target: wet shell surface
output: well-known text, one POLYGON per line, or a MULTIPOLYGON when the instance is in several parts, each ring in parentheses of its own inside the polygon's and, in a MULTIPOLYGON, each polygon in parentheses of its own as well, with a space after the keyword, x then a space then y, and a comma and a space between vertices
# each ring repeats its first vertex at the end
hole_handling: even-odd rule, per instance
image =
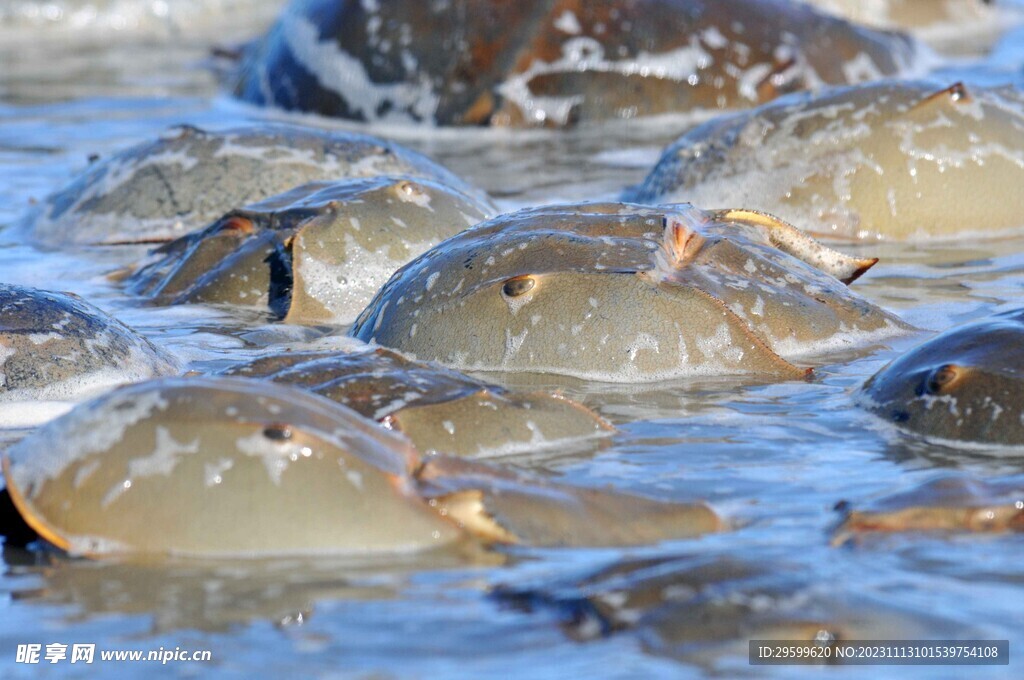
POLYGON ((642 204, 685 200, 706 205, 747 205, 766 210, 813 233, 844 238, 926 239, 996 234, 1024 227, 1024 192, 1017 190, 1024 181, 1024 101, 1011 91, 921 82, 885 82, 790 96, 751 111, 711 121, 692 129, 668 148, 644 182, 625 196, 642 204), (949 201, 955 195, 971 196, 970 201, 949 201))
POLYGON ((228 213, 205 228, 157 248, 153 261, 130 278, 129 288, 162 304, 201 302, 264 307, 293 323, 350 323, 395 270, 430 247, 495 213, 491 204, 434 181, 404 176, 380 175, 375 177, 306 184, 228 213))
POLYGON ((175 361, 142 336, 76 295, 0 283, 0 401, 23 400, 69 400, 119 384, 177 372, 175 361))
POLYGON ((1005 20, 1000 11, 1006 9, 994 7, 993 0, 802 0, 820 9, 873 28, 907 30, 939 49, 952 47, 961 48, 964 43, 970 45, 980 38, 991 36, 989 40, 981 40, 983 45, 996 38, 1005 20))
POLYGON ((303 352, 275 354, 224 370, 225 375, 263 378, 312 390, 406 435, 421 452, 476 457, 538 451, 608 434, 614 429, 590 409, 560 395, 545 392, 515 393, 439 366, 411 361, 392 351, 380 348, 350 354, 303 352))
POLYGON ((468 539, 482 544, 573 545, 631 545, 694 536, 727 528, 714 511, 701 503, 677 503, 554 483, 509 471, 435 454, 422 460, 406 439, 323 397, 293 387, 240 378, 166 378, 121 388, 82 405, 13 446, 2 458, 9 496, 28 525, 47 541, 75 555, 147 553, 221 558, 305 554, 359 555, 415 551, 452 545, 468 539))
POLYGON ((461 535, 455 527, 427 507, 404 482, 417 457, 407 442, 331 401, 294 388, 240 379, 175 378, 148 382, 122 388, 80 406, 12 447, 5 456, 4 471, 11 497, 27 522, 44 538, 74 554, 167 553, 213 557, 322 553, 360 553, 416 550, 445 545, 461 535))
POLYGON ((492 596, 503 604, 523 611, 546 611, 554 615, 570 638, 584 642, 618 634, 636 634, 649 653, 680 658, 712 668, 715 659, 747 651, 750 639, 808 641, 826 647, 840 640, 885 639, 925 631, 919 619, 911 618, 885 603, 842 598, 812 579, 800 565, 779 559, 745 560, 699 553, 682 555, 627 558, 581 576, 540 580, 535 584, 515 583, 495 588, 492 596))
POLYGON ((50 196, 27 224, 29 239, 52 248, 71 245, 166 241, 208 224, 230 210, 269 197, 309 182, 389 174, 402 174, 439 181, 484 201, 484 196, 426 157, 393 143, 365 135, 276 124, 262 124, 211 132, 189 126, 172 129, 156 140, 139 144, 92 164, 68 186, 50 196))
POLYGON ((911 350, 882 369, 866 382, 862 390, 860 403, 871 411, 905 429, 929 438, 986 444, 1024 446, 1024 309, 1004 313, 948 331, 911 350))
POLYGON ((851 258, 823 246, 796 229, 766 214, 740 210, 706 212, 685 204, 655 208, 616 203, 557 206, 525 210, 496 218, 440 244, 397 272, 358 319, 351 332, 354 337, 460 369, 542 372, 615 382, 649 381, 686 375, 752 373, 792 379, 808 373, 789 361, 810 354, 848 348, 907 330, 899 319, 849 292, 846 285, 876 262, 851 258))
POLYGON ((252 48, 235 90, 246 101, 358 120, 409 120, 449 125, 563 126, 585 120, 633 117, 695 109, 735 108, 756 105, 785 92, 832 84, 848 84, 899 73, 914 63, 917 48, 904 36, 858 27, 799 3, 764 0, 640 0, 594 3, 565 0, 419 2, 411 0, 382 3, 353 0, 293 0, 266 36, 252 48))
POLYGON ((843 501, 836 507, 845 515, 836 532, 833 543, 841 544, 872 533, 888 533, 934 531, 988 533, 1024 532, 1024 476, 1019 475, 989 480, 982 480, 960 475, 946 475, 929 481, 912 489, 881 498, 859 509, 843 501))
POLYGON ((427 458, 417 473, 420 494, 439 512, 484 541, 499 543, 554 547, 584 546, 601 547, 647 545, 662 541, 694 537, 725 530, 729 526, 706 504, 665 501, 612 491, 559 484, 520 473, 463 459, 437 456, 427 458))

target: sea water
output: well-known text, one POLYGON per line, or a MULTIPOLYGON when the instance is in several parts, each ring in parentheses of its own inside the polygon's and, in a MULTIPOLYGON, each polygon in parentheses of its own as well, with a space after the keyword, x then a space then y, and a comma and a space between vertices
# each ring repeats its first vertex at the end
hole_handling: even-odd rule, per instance
MULTIPOLYGON (((625 560, 678 558, 745 562, 764 570, 764 586, 782 585, 793 602, 825 600, 848 604, 852 612, 886 611, 910 637, 1010 639, 1012 665, 983 669, 985 677, 1020 677, 1024 644, 1024 536, 902 536, 840 547, 829 545, 837 501, 865 502, 955 470, 985 477, 1022 472, 1024 454, 1010 450, 961 450, 924 443, 853 406, 856 387, 888 361, 931 333, 1024 303, 1024 235, 1001 240, 934 244, 861 243, 846 250, 882 261, 854 286, 860 294, 925 330, 917 335, 846 356, 815 361, 817 375, 809 383, 699 379, 632 387, 573 381, 564 390, 612 420, 620 429, 610 442, 564 451, 508 454, 501 462, 575 482, 681 501, 705 499, 739 527, 729 533, 630 550, 516 550, 471 562, 433 556, 353 563, 317 558, 219 564, 94 562, 5 546, 0 563, 0 675, 34 677, 42 668, 14 663, 18 644, 97 644, 97 649, 212 650, 210 662, 171 662, 160 671, 185 674, 447 677, 699 677, 709 673, 820 677, 823 669, 747 666, 745 643, 680 650, 642 630, 581 637, 557 605, 515 606, 494 592, 546 590, 625 560)), ((452 130, 402 127, 363 128, 335 121, 250 108, 221 94, 211 47, 231 48, 262 30, 277 9, 273 0, 41 2, 13 1, 0 10, 0 226, 10 225, 88 164, 91 153, 105 155, 180 123, 223 128, 249 120, 281 119, 383 135, 418 149, 488 189, 504 209, 554 202, 611 198, 643 177, 663 147, 699 118, 682 116, 594 125, 567 131, 452 130)), ((142 332, 196 370, 213 370, 285 343, 291 347, 348 347, 352 342, 307 329, 275 325, 258 313, 197 306, 158 308, 140 305, 107 277, 146 252, 142 247, 40 252, 0 233, 0 280, 78 293, 142 332)), ((1024 31, 1012 28, 988 57, 951 59, 936 66, 942 80, 1024 85, 1024 31)), ((11 443, 71 404, 10 404, 0 410, 0 446, 11 443)), ((958 677, 957 668, 875 667, 871 675, 958 677)), ((158 662, 104 664, 94 668, 126 677, 151 675, 158 662)), ((865 668, 829 668, 828 676, 863 677, 865 668)), ((81 665, 44 663, 51 673, 81 673, 81 665)), ((711 588, 705 597, 727 600, 743 594, 711 588)), ((544 384, 544 379, 506 376, 506 383, 544 384)))

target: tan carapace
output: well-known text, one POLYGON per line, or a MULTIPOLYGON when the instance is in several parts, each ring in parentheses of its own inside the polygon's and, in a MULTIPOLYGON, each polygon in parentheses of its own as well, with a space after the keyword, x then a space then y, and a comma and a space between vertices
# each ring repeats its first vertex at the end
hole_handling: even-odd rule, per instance
POLYGON ((168 554, 213 558, 324 554, 362 555, 458 548, 468 544, 591 545, 628 545, 693 536, 726 528, 721 519, 704 504, 668 502, 613 492, 573 487, 441 455, 421 456, 403 437, 326 398, 297 388, 247 378, 164 378, 119 389, 79 406, 15 445, 3 456, 3 472, 11 498, 27 524, 46 540, 75 555, 168 554))
POLYGON ((380 175, 375 177, 306 184, 229 213, 206 228, 159 247, 154 254, 158 258, 134 274, 128 282, 132 290, 162 304, 201 302, 263 307, 293 323, 350 323, 395 269, 422 252, 494 213, 490 204, 434 181, 403 176, 380 175))
POLYGON ((311 390, 407 436, 420 451, 466 457, 483 457, 561 449, 615 432, 613 427, 590 409, 558 393, 539 391, 527 393, 513 392, 437 365, 412 361, 391 350, 378 348, 350 353, 324 352, 288 352, 273 354, 224 370, 223 375, 262 378, 311 390))
POLYGON ((899 319, 851 293, 846 286, 873 265, 876 260, 849 257, 823 246, 795 228, 767 214, 748 210, 704 211, 686 204, 649 208, 628 204, 608 203, 543 207, 500 216, 438 245, 397 272, 358 319, 351 332, 357 338, 460 369, 548 373, 615 382, 651 381, 690 375, 755 374, 787 378, 803 377, 808 371, 792 363, 806 356, 850 348, 907 330, 899 319))
POLYGON ((943 475, 911 489, 879 499, 861 509, 852 508, 849 503, 843 502, 836 506, 844 515, 833 539, 833 544, 838 545, 874 534, 913 532, 958 532, 1001 533, 1024 532, 1024 477, 1020 476, 983 480, 960 475, 943 475))
POLYGON ((667 148, 653 170, 639 186, 626 192, 626 198, 642 203, 660 203, 684 200, 703 205, 746 205, 765 210, 812 233, 842 239, 886 239, 903 240, 997 235, 1024 228, 1024 143, 1024 100, 1012 88, 990 89, 918 81, 884 82, 785 97, 759 108, 700 124, 667 148))

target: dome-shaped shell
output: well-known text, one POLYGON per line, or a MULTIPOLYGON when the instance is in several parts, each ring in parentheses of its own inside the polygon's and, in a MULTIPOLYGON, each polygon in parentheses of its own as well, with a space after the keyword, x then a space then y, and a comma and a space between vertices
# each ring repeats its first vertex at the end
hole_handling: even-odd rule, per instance
POLYGON ((492 204, 435 181, 399 175, 379 175, 373 177, 306 184, 230 212, 207 227, 157 248, 154 261, 133 275, 129 282, 131 289, 164 304, 196 302, 219 303, 267 308, 292 323, 350 323, 397 268, 424 251, 494 213, 492 204))
POLYGON ((999 233, 1024 228, 1024 145, 1024 100, 1010 89, 998 90, 910 81, 878 83, 790 96, 756 109, 696 126, 667 148, 649 176, 626 197, 645 204, 685 200, 707 205, 754 205, 813 233, 846 238, 913 239, 999 233))
POLYGON ((905 30, 941 51, 981 51, 997 39, 1008 20, 1006 3, 996 8, 994 0, 802 0, 824 11, 873 28, 905 30))
POLYGON ((576 442, 610 433, 614 429, 590 409, 559 394, 541 391, 529 393, 512 392, 440 366, 411 361, 392 351, 378 349, 344 354, 329 352, 292 352, 268 356, 224 370, 225 375, 266 378, 276 382, 304 387, 334 400, 407 436, 420 451, 460 456, 488 456, 562 448, 576 442))
POLYGON ((749 211, 705 212, 688 205, 649 208, 627 204, 582 204, 531 209, 497 217, 442 243, 396 273, 352 327, 352 336, 460 369, 544 372, 617 382, 646 381, 695 374, 759 373, 794 378, 806 374, 788 359, 853 345, 906 330, 898 319, 851 293, 845 285, 876 262, 849 258, 820 245, 795 228, 766 215, 749 211))
POLYGON ((866 382, 861 393, 862 404, 871 411, 905 429, 930 438, 998 445, 1024 446, 1024 310, 1015 310, 952 329, 912 349, 880 370, 866 382))
POLYGON ((844 501, 836 506, 843 514, 843 518, 836 530, 834 544, 841 544, 866 534, 879 533, 934 531, 985 532, 989 533, 1024 532, 1024 476, 1020 475, 984 480, 961 475, 946 474, 904 491, 889 495, 857 507, 844 501))
POLYGON ((358 120, 413 120, 448 125, 565 125, 584 120, 633 117, 693 109, 746 107, 766 101, 783 92, 830 84, 846 84, 899 73, 913 61, 916 47, 904 36, 861 28, 798 3, 773 0, 624 0, 609 2, 582 2, 578 0, 454 0, 449 2, 332 0, 292 0, 266 36, 253 47, 235 90, 246 101, 358 120))
POLYGON ((18 285, 0 283, 0 401, 31 399, 48 400, 65 400, 78 398, 113 385, 169 374, 176 371, 176 361, 145 338, 96 307, 74 294, 46 291, 18 285))
POLYGON ((4 473, 12 499, 27 522, 47 540, 78 555, 129 552, 168 553, 202 556, 247 556, 306 553, 358 553, 419 550, 448 544, 460 536, 456 527, 432 511, 413 492, 407 478, 418 458, 407 442, 327 399, 290 387, 236 378, 180 378, 152 381, 122 388, 74 409, 12 447, 4 456, 4 473))
POLYGON ((167 378, 122 388, 80 406, 13 446, 3 457, 3 470, 10 498, 28 525, 51 543, 74 554, 95 555, 129 553, 172 554, 206 557, 257 557, 294 554, 357 555, 438 548, 471 538, 484 543, 519 543, 537 545, 633 545, 723 530, 725 524, 706 504, 663 501, 614 492, 563 485, 516 472, 439 455, 421 458, 404 438, 323 397, 291 387, 242 378, 167 378))
POLYGON ((402 174, 439 181, 486 203, 485 196, 431 160, 391 142, 360 134, 277 124, 257 124, 212 132, 189 126, 173 129, 156 140, 140 143, 94 163, 67 186, 48 197, 27 224, 30 239, 53 248, 81 244, 167 241, 209 223, 229 211, 310 182, 390 174, 402 174))

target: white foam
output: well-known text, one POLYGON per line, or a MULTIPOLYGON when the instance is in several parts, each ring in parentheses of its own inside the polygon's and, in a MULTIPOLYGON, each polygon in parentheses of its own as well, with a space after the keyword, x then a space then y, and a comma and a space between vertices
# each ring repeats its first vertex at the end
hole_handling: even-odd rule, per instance
POLYGON ((886 76, 878 67, 871 57, 864 52, 860 52, 852 58, 842 63, 842 68, 845 80, 851 83, 867 82, 881 79, 886 76))
POLYGON ((555 19, 553 23, 554 27, 565 33, 572 35, 577 35, 582 32, 582 28, 576 15, 571 10, 565 10, 560 16, 555 19))
POLYGON ((127 545, 112 539, 87 535, 73 535, 69 534, 62 537, 68 542, 67 552, 72 556, 125 554, 131 552, 127 545))
POLYGON ((510 329, 506 328, 506 336, 505 349, 503 359, 503 365, 514 359, 515 355, 519 353, 530 330, 525 328, 518 334, 513 335, 510 329))
POLYGON ((507 100, 519 107, 527 120, 539 123, 551 121, 559 125, 565 125, 574 106, 583 101, 583 94, 564 97, 538 96, 530 90, 529 84, 535 77, 561 73, 592 72, 614 73, 675 80, 683 83, 712 60, 702 46, 698 36, 691 36, 688 45, 663 53, 640 52, 633 59, 617 60, 606 57, 604 47, 593 38, 582 36, 566 40, 562 45, 562 57, 550 63, 535 59, 525 71, 511 76, 496 89, 507 100))
POLYGON ((259 430, 246 437, 242 437, 236 440, 237 449, 246 454, 260 459, 266 468, 269 477, 276 485, 280 485, 282 476, 290 462, 296 461, 301 457, 308 457, 313 453, 309 448, 286 440, 279 442, 270 440, 259 430))
POLYGON ((907 327, 887 319, 881 327, 871 330, 864 330, 857 327, 841 327, 840 331, 827 338, 818 339, 808 342, 801 342, 789 337, 773 340, 771 349, 788 360, 805 360, 817 357, 822 357, 835 353, 841 353, 852 348, 868 346, 911 332, 907 327))
POLYGON ((641 332, 636 335, 632 343, 627 346, 627 351, 630 361, 634 361, 639 353, 644 350, 653 352, 656 354, 660 352, 660 346, 656 338, 647 333, 641 332))
POLYGON ((502 298, 507 305, 512 316, 515 317, 522 308, 532 301, 536 287, 535 288, 517 296, 510 296, 506 295, 502 292, 502 298))
MULTIPOLYGON (((634 362, 624 358, 621 364, 609 370, 598 370, 565 364, 551 365, 531 365, 520 367, 502 365, 498 366, 469 361, 465 354, 455 354, 450 359, 445 361, 445 365, 462 371, 475 372, 493 372, 533 374, 548 374, 572 377, 590 381, 610 383, 651 383, 678 378, 705 377, 716 377, 726 375, 747 375, 752 371, 732 365, 726 365, 716 359, 713 355, 700 362, 690 361, 690 356, 684 339, 679 337, 678 361, 659 370, 651 371, 641 371, 634 362)), ((712 344, 706 341, 705 348, 710 349, 712 344)))
POLYGON ((530 439, 520 441, 512 440, 496 443, 480 442, 474 456, 479 459, 496 458, 526 454, 542 453, 556 448, 561 451, 597 438, 608 436, 608 431, 595 429, 594 433, 570 437, 556 435, 552 436, 547 434, 534 421, 527 421, 525 424, 531 434, 530 439))
POLYGON ((0 429, 9 429, 39 426, 70 411, 75 406, 75 402, 36 400, 23 401, 0 402, 0 429))
POLYGON ((186 443, 176 441, 166 427, 157 426, 155 430, 156 442, 153 450, 148 457, 134 457, 129 463, 129 477, 134 478, 156 475, 168 476, 178 464, 181 454, 196 454, 199 450, 199 438, 186 443))
MULTIPOLYGON (((332 316, 332 321, 339 324, 352 323, 372 299, 375 294, 404 262, 389 256, 388 251, 368 251, 350 234, 346 233, 344 239, 345 262, 332 264, 314 257, 298 257, 294 263, 306 294, 324 306, 332 316)), ((434 241, 408 241, 404 244, 408 249, 411 258, 425 252, 435 245, 434 241)))
POLYGON ((204 466, 204 477, 206 487, 212 487, 222 483, 224 474, 233 467, 234 461, 229 458, 222 458, 212 463, 206 463, 204 466))
POLYGON ((85 374, 58 381, 39 387, 25 387, 0 391, 0 403, 36 400, 51 401, 67 401, 76 402, 98 395, 115 387, 162 375, 169 374, 173 371, 156 371, 150 363, 133 358, 128 358, 121 367, 107 367, 85 374))

